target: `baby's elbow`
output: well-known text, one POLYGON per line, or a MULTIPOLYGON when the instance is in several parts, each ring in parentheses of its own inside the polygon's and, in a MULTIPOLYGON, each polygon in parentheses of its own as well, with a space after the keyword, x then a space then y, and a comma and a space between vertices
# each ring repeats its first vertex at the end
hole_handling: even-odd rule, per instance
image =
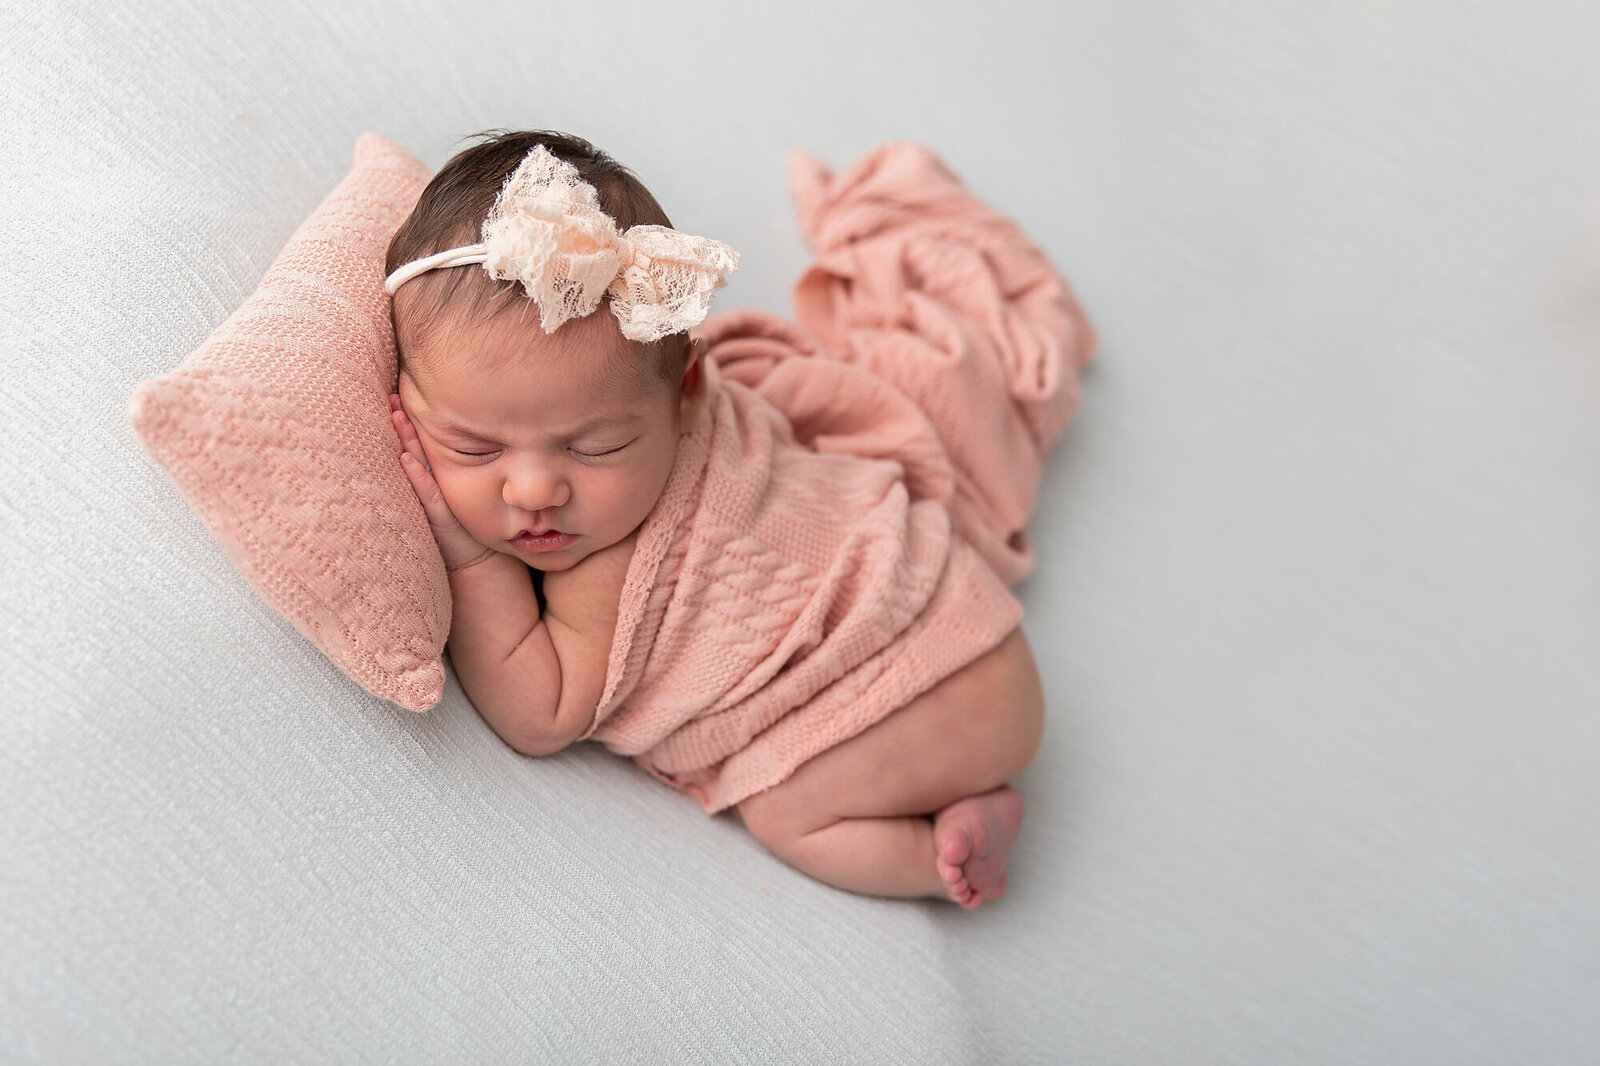
POLYGON ((532 757, 541 757, 557 753, 569 745, 574 739, 553 728, 547 728, 542 725, 533 726, 523 721, 518 728, 500 731, 501 738, 510 747, 519 754, 532 757))
POLYGON ((572 738, 542 735, 531 737, 526 736, 506 740, 510 747, 519 754, 532 757, 542 757, 558 753, 572 744, 572 738))
POLYGON ((582 722, 561 713, 559 706, 540 705, 524 700, 503 699, 497 702, 486 700, 476 705, 480 715, 506 745, 519 754, 536 758, 557 753, 571 745, 583 734, 593 715, 584 716, 582 722))
POLYGON ((591 715, 580 720, 557 721, 551 724, 549 728, 520 730, 515 737, 505 737, 506 742, 520 754, 532 757, 540 757, 555 754, 569 747, 579 739, 592 719, 591 715))

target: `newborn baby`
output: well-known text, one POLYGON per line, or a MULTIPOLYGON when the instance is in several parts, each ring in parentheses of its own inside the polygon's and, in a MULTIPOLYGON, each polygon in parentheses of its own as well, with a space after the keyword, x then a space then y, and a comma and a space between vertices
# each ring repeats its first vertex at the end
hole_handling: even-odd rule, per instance
MULTIPOLYGON (((492 135, 447 162, 392 241, 387 264, 401 371, 391 405, 404 469, 424 508, 448 570, 454 610, 447 648, 460 683, 484 719, 516 752, 544 756, 591 736, 716 810, 733 808, 763 846, 810 876, 847 890, 884 896, 949 898, 967 908, 1001 897, 1024 806, 1009 782, 1026 767, 1041 740, 1043 705, 1039 677, 1006 585, 1032 562, 1023 532, 1044 452, 1068 416, 1093 337, 1060 281, 1019 233, 968 196, 925 152, 915 154, 930 201, 878 204, 879 215, 964 204, 980 221, 968 246, 935 240, 900 266, 951 287, 942 300, 895 300, 894 319, 827 339, 758 313, 720 317, 690 336, 737 257, 721 243, 679 233, 637 178, 583 140, 545 131, 492 135), (888 357, 872 337, 915 335, 927 358, 888 357)), ((870 304, 838 273, 803 280, 799 296, 819 322, 838 323, 870 304)))

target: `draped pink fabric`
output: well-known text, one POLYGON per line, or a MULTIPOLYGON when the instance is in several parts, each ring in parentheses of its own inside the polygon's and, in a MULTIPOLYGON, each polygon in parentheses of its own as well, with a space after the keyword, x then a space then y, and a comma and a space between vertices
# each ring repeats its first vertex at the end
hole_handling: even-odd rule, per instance
POLYGON ((698 331, 710 343, 705 416, 683 446, 663 497, 643 526, 623 591, 607 681, 590 735, 716 811, 782 781, 807 759, 859 733, 998 644, 1020 622, 1021 607, 1005 588, 1032 568, 1033 554, 1026 535, 1045 455, 1075 408, 1078 372, 1093 352, 1094 334, 1065 284, 1020 229, 967 192, 930 152, 912 143, 880 147, 837 176, 802 155, 792 169, 802 228, 818 258, 795 289, 796 323, 758 312, 719 314, 698 331))

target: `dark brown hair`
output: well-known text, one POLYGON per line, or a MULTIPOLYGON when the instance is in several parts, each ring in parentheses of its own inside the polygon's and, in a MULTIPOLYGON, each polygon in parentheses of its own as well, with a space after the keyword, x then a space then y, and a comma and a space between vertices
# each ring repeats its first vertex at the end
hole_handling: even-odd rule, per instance
MULTIPOLYGON (((457 153, 437 172, 389 244, 385 268, 386 275, 406 263, 438 252, 478 242, 483 223, 507 179, 532 149, 541 144, 552 154, 575 167, 580 177, 596 189, 601 206, 621 231, 638 224, 672 225, 653 195, 631 171, 583 138, 553 131, 488 130, 473 135, 479 142, 457 153)), ((519 282, 493 279, 480 266, 430 270, 404 283, 406 321, 394 316, 402 367, 406 358, 406 348, 426 337, 443 321, 444 314, 492 317, 511 309, 526 312, 526 296, 519 282)), ((662 379, 675 386, 690 354, 687 333, 679 333, 642 347, 653 349, 662 379)))

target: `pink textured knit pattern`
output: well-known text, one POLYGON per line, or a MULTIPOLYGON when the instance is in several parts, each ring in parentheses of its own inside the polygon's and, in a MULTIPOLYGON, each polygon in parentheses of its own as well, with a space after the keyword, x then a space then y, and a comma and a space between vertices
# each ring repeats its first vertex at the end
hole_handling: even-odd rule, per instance
POLYGON ((817 258, 793 293, 797 321, 833 353, 896 387, 930 417, 948 451, 955 482, 949 504, 957 527, 1008 584, 1021 579, 1034 564, 1025 529, 1033 510, 1045 456, 1077 407, 1079 372, 1095 352, 1096 334, 1067 285, 1036 246, 1012 222, 970 194, 933 154, 919 145, 903 142, 884 145, 835 177, 812 157, 796 153, 790 166, 802 229, 817 258))
POLYGON ((351 171, 294 233, 253 294, 176 370, 137 387, 129 413, 141 439, 252 586, 349 676, 375 694, 413 710, 425 710, 440 700, 444 677, 440 656, 448 633, 451 603, 444 567, 422 509, 396 461, 400 447, 391 426, 387 398, 396 379, 396 354, 382 272, 387 244, 432 175, 415 156, 377 134, 366 133, 355 144, 351 171))
POLYGON ((1045 452, 1072 413, 1078 370, 1090 356, 1094 335, 1061 279, 1020 231, 967 193, 931 154, 916 145, 893 143, 869 155, 836 179, 803 157, 794 167, 803 225, 819 259, 796 290, 803 328, 755 311, 717 316, 700 331, 711 346, 706 414, 683 447, 662 499, 643 526, 622 594, 607 681, 590 735, 717 811, 784 780, 804 761, 866 729, 998 644, 1020 622, 1021 608, 1004 585, 1025 573, 1033 558, 1024 534, 1045 452))

